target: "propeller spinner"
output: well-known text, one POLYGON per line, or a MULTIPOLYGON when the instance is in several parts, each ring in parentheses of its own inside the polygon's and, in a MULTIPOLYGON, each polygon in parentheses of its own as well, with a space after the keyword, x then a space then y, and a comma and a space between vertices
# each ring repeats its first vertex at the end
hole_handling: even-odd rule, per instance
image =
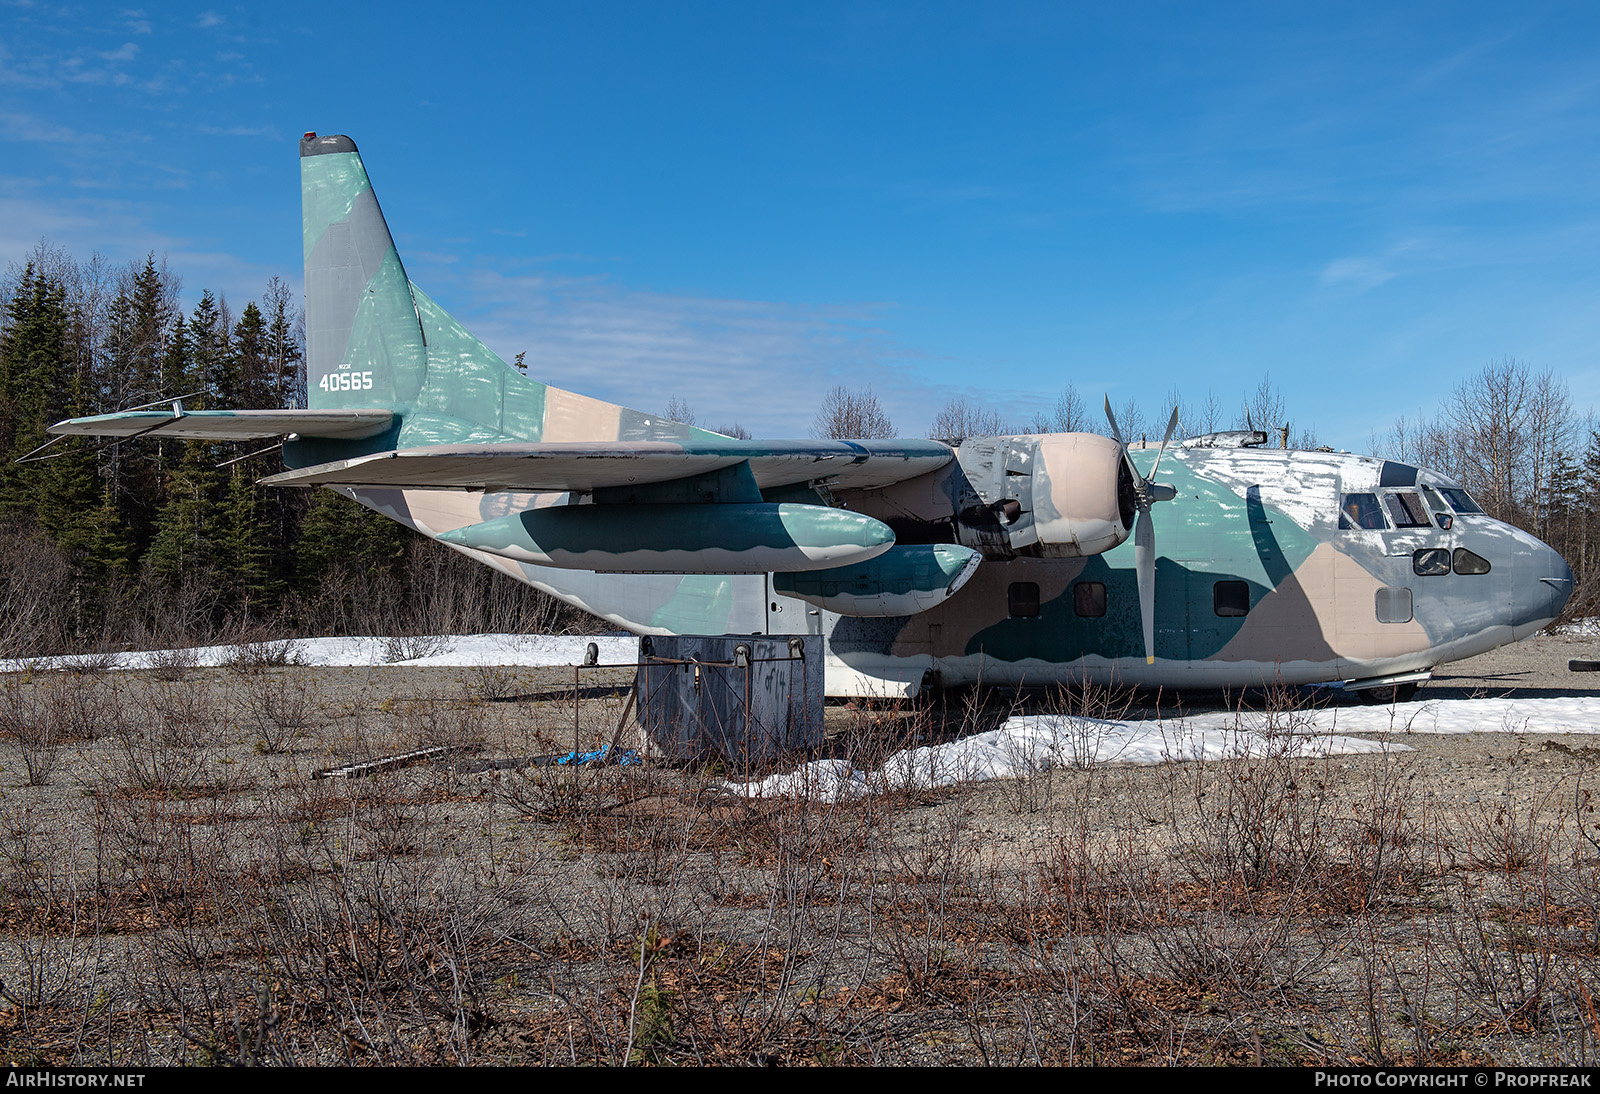
POLYGON ((1133 479, 1138 514, 1133 534, 1135 564, 1145 652, 1147 664, 1154 663, 1155 537, 1149 511, 1154 501, 1173 499, 1175 493, 1172 487, 1152 482, 1178 421, 1178 409, 1174 407, 1149 477, 1142 476, 1130 457, 1107 396, 1105 411, 1111 430, 1133 479))

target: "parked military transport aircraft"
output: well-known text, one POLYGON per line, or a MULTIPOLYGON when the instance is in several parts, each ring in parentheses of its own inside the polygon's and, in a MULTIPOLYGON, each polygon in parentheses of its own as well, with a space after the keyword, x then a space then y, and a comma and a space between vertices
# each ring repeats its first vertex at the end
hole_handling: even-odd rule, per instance
POLYGON ((823 634, 829 694, 906 695, 927 686, 1088 682, 1210 687, 1331 682, 1391 694, 1425 680, 1434 666, 1529 636, 1559 614, 1572 590, 1571 570, 1538 539, 1486 516, 1458 484, 1426 470, 1367 456, 1263 449, 1264 434, 1218 434, 1138 449, 1092 433, 1004 436, 928 441, 741 441, 551 387, 510 368, 408 280, 353 141, 307 134, 301 144, 309 402, 308 410, 146 410, 64 421, 52 433, 234 440, 284 435, 284 472, 263 481, 280 486, 324 486, 635 633, 823 634))

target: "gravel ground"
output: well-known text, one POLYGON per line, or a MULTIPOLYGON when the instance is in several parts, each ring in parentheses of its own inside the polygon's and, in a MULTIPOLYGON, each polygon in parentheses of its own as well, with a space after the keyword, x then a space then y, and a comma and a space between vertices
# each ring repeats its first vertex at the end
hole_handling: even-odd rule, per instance
MULTIPOLYGON (((628 672, 584 673, 575 729, 571 669, 324 668, 243 666, 225 670, 0 678, 0 1048, 21 1062, 616 1062, 1592 1063, 1600 1028, 1584 1002, 1600 975, 1600 863, 1588 832, 1586 786, 1600 741, 1535 733, 1390 736, 1410 750, 1316 760, 1072 770, 830 808, 741 800, 725 792, 719 772, 649 765, 583 774, 556 768, 471 769, 609 740, 622 719, 628 672), (422 747, 451 747, 450 759, 364 779, 312 779, 314 772, 422 747)), ((1600 637, 1545 636, 1443 669, 1417 698, 1600 696, 1600 676, 1568 672, 1569 659, 1600 659, 1600 637)), ((829 751, 868 766, 892 746, 990 727, 1019 706, 1013 696, 913 710, 829 704, 829 751)))

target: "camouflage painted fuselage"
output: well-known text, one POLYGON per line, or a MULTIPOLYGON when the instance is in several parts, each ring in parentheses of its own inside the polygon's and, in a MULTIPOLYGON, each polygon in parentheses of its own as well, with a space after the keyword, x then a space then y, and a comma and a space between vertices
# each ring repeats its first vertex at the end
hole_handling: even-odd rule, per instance
MULTIPOLYGON (((772 575, 638 575, 557 570, 486 556, 480 559, 636 633, 820 633, 826 638, 830 694, 904 694, 926 685, 1106 682, 1183 687, 1223 687, 1370 680, 1418 672, 1526 637, 1558 615, 1570 591, 1571 573, 1557 554, 1534 537, 1479 513, 1450 513, 1452 526, 1373 530, 1338 527, 1343 495, 1453 483, 1437 475, 1370 457, 1300 451, 1180 448, 1169 452, 1158 476, 1178 493, 1152 510, 1161 549, 1156 570, 1156 661, 1145 665, 1130 543, 1090 558, 986 560, 960 590, 938 607, 902 618, 853 618, 835 614, 774 591, 772 575), (1417 551, 1465 548, 1490 563, 1487 573, 1418 574, 1417 551), (1218 614, 1218 583, 1244 583, 1243 614, 1218 614), (1395 590, 1409 590, 1410 618, 1380 622, 1379 596, 1395 603, 1395 590), (1103 584, 1103 615, 1082 615, 1075 585, 1103 584), (1015 614, 1015 585, 1037 585, 1037 614, 1015 614)), ((552 498, 452 495, 426 491, 360 491, 357 499, 429 535, 552 498)), ((1135 462, 1146 471, 1155 453, 1134 451, 1135 462)), ((871 496, 858 502, 872 514, 871 496)))

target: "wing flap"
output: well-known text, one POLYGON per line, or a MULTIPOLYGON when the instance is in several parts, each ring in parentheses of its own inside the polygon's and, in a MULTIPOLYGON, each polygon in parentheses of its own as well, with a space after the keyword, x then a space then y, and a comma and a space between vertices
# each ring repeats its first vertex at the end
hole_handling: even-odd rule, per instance
POLYGON ((141 410, 70 419, 49 426, 50 434, 120 437, 128 438, 149 435, 189 440, 238 441, 269 438, 289 434, 327 439, 354 440, 376 436, 389 428, 394 416, 391 411, 376 409, 344 410, 301 410, 296 409, 199 411, 141 410))

